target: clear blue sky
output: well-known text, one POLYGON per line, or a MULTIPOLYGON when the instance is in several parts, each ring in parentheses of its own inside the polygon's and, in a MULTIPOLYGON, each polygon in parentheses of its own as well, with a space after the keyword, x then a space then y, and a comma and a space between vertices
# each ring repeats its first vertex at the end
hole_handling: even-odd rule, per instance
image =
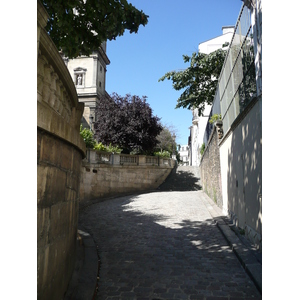
POLYGON ((188 68, 188 64, 184 64, 182 54, 190 55, 198 50, 198 44, 222 34, 222 26, 235 25, 243 2, 239 0, 150 0, 134 0, 129 2, 149 16, 148 23, 145 27, 141 26, 137 34, 126 33, 114 41, 107 41, 107 54, 111 62, 107 67, 106 84, 106 90, 109 94, 115 92, 123 96, 128 93, 135 95, 148 97, 147 101, 153 110, 154 115, 158 116, 163 124, 174 126, 177 131, 176 143, 183 145, 188 143, 189 129, 192 123, 192 112, 187 109, 174 109, 181 91, 175 91, 172 86, 172 81, 168 80, 158 82, 159 78, 169 71, 188 68))

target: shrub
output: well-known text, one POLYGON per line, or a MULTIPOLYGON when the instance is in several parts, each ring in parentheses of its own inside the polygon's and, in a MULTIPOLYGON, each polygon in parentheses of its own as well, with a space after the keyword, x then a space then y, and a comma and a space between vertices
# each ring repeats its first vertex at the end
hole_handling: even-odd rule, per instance
POLYGON ((154 155, 157 156, 161 157, 162 158, 170 158, 170 152, 165 150, 161 152, 155 152, 154 155))
POLYGON ((200 151, 200 153, 202 156, 205 150, 205 144, 204 142, 201 146, 200 151))
POLYGON ((107 149, 105 145, 104 145, 100 142, 98 143, 94 146, 94 150, 103 151, 107 151, 107 149))
POLYGON ((105 146, 107 150, 105 151, 117 153, 121 153, 123 149, 122 149, 117 146, 112 146, 110 142, 109 146, 105 146))
POLYGON ((80 134, 83 139, 85 143, 87 148, 89 148, 93 149, 96 144, 96 140, 94 139, 94 135, 92 131, 90 129, 84 128, 83 127, 81 123, 80 128, 80 134))
POLYGON ((212 124, 216 121, 218 120, 222 120, 221 115, 222 114, 216 114, 212 115, 209 121, 210 124, 212 124))
POLYGON ((100 141, 99 143, 98 143, 94 146, 94 150, 103 151, 107 152, 120 153, 122 152, 122 149, 117 146, 112 146, 111 144, 108 146, 103 145, 100 141))

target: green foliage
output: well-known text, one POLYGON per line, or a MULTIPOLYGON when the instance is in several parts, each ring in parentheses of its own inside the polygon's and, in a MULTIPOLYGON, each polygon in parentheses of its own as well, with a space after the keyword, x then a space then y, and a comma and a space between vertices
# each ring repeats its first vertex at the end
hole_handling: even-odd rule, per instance
POLYGON ((85 143, 87 148, 93 149, 96 144, 96 140, 94 139, 94 135, 92 131, 90 129, 84 128, 83 127, 81 123, 80 128, 80 134, 83 139, 85 143))
POLYGON ((161 151, 160 153, 160 151, 158 152, 154 152, 154 155, 157 156, 161 157, 162 158, 170 158, 170 152, 165 150, 161 151))
POLYGON ((199 116, 203 115, 205 104, 211 105, 214 99, 219 76, 226 56, 226 51, 222 49, 219 49, 209 54, 206 54, 197 52, 193 53, 191 57, 187 55, 183 55, 183 59, 185 63, 190 63, 190 66, 186 69, 182 71, 172 71, 167 73, 158 80, 163 81, 166 79, 173 81, 173 88, 178 91, 184 89, 185 89, 178 99, 177 104, 175 108, 186 108, 190 109, 194 108, 198 108, 198 112, 199 116))
POLYGON ((205 150, 205 144, 204 142, 201 146, 200 151, 200 153, 202 156, 205 150))
POLYGON ((109 153, 110 152, 117 153, 121 153, 123 149, 122 149, 117 146, 112 146, 111 142, 108 147, 107 145, 106 148, 109 153))
POLYGON ((175 129, 171 126, 164 125, 162 130, 158 136, 157 138, 158 142, 157 147, 156 145, 157 150, 160 150, 160 152, 164 151, 168 151, 169 153, 173 153, 173 149, 175 151, 177 151, 177 149, 175 129))
POLYGON ((107 147, 100 142, 97 142, 93 149, 95 150, 102 151, 107 151, 107 147))
POLYGON ((103 151, 113 153, 121 153, 122 151, 122 149, 117 146, 112 146, 111 144, 108 146, 105 145, 100 142, 99 142, 94 146, 94 150, 103 151))
POLYGON ((209 123, 212 124, 218 120, 222 120, 221 114, 214 114, 214 116, 213 114, 209 120, 209 123))
POLYGON ((145 26, 148 22, 148 16, 144 14, 142 10, 140 11, 125 0, 88 0, 84 1, 80 0, 41 0, 50 17, 48 21, 46 29, 58 49, 71 59, 80 55, 88 55, 100 47, 101 43, 107 40, 111 40, 123 35, 126 29, 131 33, 137 33, 140 25, 145 26))

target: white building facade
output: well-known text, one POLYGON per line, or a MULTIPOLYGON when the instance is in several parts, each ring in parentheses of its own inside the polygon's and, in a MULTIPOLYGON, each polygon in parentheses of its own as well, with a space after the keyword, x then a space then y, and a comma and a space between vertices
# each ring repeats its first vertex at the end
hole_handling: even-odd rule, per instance
MULTIPOLYGON (((201 157, 200 151, 206 126, 211 109, 211 105, 206 105, 204 111, 203 116, 199 117, 197 108, 192 110, 192 125, 190 128, 190 165, 195 166, 199 166, 201 157)), ((200 43, 198 47, 198 52, 208 54, 221 48, 226 43, 230 43, 233 36, 235 26, 222 26, 222 35, 216 37, 204 42, 200 43)))
POLYGON ((89 56, 81 56, 73 59, 63 58, 73 80, 75 85, 79 101, 84 102, 85 106, 82 121, 83 126, 87 128, 92 128, 92 123, 96 121, 95 111, 98 104, 101 98, 107 95, 105 88, 106 84, 106 68, 110 63, 110 62, 106 54, 106 42, 103 42, 100 47, 96 50, 89 56))
POLYGON ((191 165, 190 164, 189 159, 189 147, 187 144, 185 145, 180 146, 179 150, 178 151, 178 152, 180 156, 181 164, 187 166, 191 165))

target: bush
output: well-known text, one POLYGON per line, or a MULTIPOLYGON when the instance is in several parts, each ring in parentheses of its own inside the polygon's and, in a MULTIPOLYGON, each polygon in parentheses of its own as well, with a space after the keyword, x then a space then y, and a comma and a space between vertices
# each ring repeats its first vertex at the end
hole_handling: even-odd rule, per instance
POLYGON ((205 150, 205 144, 204 142, 201 146, 200 151, 200 153, 202 156, 205 150))
POLYGON ((154 155, 157 156, 161 157, 162 158, 170 158, 170 152, 165 150, 161 152, 155 152, 154 155))
POLYGON ((100 141, 99 143, 98 143, 94 146, 94 150, 103 151, 107 152, 120 153, 122 152, 122 149, 117 146, 112 146, 111 144, 108 146, 103 145, 100 141))
POLYGON ((96 139, 95 141, 93 132, 89 129, 83 128, 82 123, 80 126, 80 134, 83 139, 85 143, 87 148, 93 149, 96 144, 96 139))
POLYGON ((98 143, 94 146, 94 150, 103 151, 107 151, 107 149, 105 145, 104 145, 100 142, 98 143))
POLYGON ((216 121, 218 120, 222 120, 221 115, 222 114, 216 114, 212 115, 209 121, 210 124, 212 124, 216 121))
POLYGON ((121 153, 123 149, 122 149, 117 146, 112 146, 110 142, 109 146, 104 146, 106 147, 106 151, 111 152, 117 153, 121 153))

